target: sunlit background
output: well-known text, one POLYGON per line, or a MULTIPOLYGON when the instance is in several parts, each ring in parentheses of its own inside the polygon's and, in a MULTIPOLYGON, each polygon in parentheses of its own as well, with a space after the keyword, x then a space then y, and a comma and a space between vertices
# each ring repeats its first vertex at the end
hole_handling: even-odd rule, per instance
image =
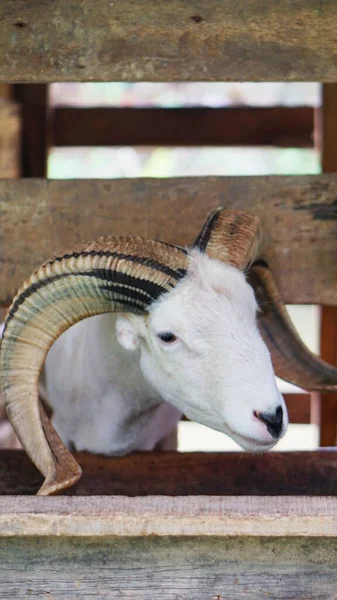
MULTIPOLYGON (((319 151, 313 148, 237 147, 190 147, 186 148, 150 147, 66 147, 59 147, 50 149, 48 165, 48 177, 57 179, 78 178, 98 178, 167 177, 221 175, 284 175, 315 174, 321 172, 319 151)), ((50 104, 54 106, 93 107, 97 106, 140 107, 164 107, 168 108, 194 106, 220 107, 233 106, 305 106, 318 107, 320 103, 320 85, 316 83, 112 83, 97 83, 71 84, 51 84, 50 89, 50 104)), ((179 426, 179 447, 180 451, 205 450, 239 450, 238 446, 226 436, 195 423, 183 421, 179 426)), ((295 326, 304 341, 312 351, 319 353, 319 308, 315 306, 293 306, 288 307, 295 326)), ((313 424, 300 425, 291 424, 286 435, 277 446, 276 450, 317 449, 319 436, 318 426, 313 424)), ((297 388, 278 380, 280 392, 301 392, 297 388)))

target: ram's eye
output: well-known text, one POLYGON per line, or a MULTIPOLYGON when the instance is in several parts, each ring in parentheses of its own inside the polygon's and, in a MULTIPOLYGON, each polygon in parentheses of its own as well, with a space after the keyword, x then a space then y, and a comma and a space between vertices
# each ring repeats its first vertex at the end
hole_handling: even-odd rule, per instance
POLYGON ((177 339, 177 338, 173 333, 169 332, 162 332, 158 334, 158 336, 162 342, 167 343, 165 344, 170 344, 174 343, 177 339))

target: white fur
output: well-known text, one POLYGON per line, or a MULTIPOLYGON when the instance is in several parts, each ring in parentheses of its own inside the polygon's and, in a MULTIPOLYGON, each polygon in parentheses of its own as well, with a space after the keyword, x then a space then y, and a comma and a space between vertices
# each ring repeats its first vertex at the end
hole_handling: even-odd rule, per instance
POLYGON ((284 412, 283 434, 287 426, 287 415, 284 401, 277 388, 269 354, 257 328, 256 317, 257 308, 253 292, 242 273, 193 250, 191 254, 188 275, 180 281, 172 291, 162 296, 151 308, 147 316, 105 314, 82 321, 67 331, 55 342, 48 355, 45 367, 46 385, 48 401, 54 412, 53 422, 64 442, 78 449, 107 454, 124 454, 136 449, 151 450, 174 429, 183 412, 190 418, 227 434, 245 448, 251 450, 268 449, 275 444, 265 425, 254 416, 254 411, 274 413, 280 404, 284 412), (172 344, 166 344, 159 339, 158 332, 173 332, 178 340, 172 344))

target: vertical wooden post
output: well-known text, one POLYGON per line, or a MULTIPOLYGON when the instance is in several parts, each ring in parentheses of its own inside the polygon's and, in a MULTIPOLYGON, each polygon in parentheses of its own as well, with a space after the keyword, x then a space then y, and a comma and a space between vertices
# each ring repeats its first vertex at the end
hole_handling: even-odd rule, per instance
MULTIPOLYGON (((12 86, 7 84, 0 84, 0 178, 6 179, 19 177, 20 173, 20 163, 19 156, 21 132, 21 115, 19 105, 11 99, 12 91, 12 86)), ((14 445, 14 440, 11 428, 8 422, 4 406, 0 396, 0 447, 14 445)), ((2 304, 0 307, 0 324, 4 321, 7 310, 2 304)))
MULTIPOLYGON (((318 134, 319 139, 318 142, 321 148, 322 158, 322 171, 326 173, 337 172, 337 83, 330 83, 328 84, 323 84, 322 97, 322 109, 320 114, 320 118, 318 134)), ((335 365, 337 364, 337 309, 333 307, 323 306, 321 312, 321 329, 320 333, 321 345, 321 357, 328 362, 335 365)), ((321 394, 320 413, 320 446, 334 446, 337 442, 337 394, 332 394, 321 394)))
POLYGON ((48 111, 48 86, 44 84, 18 84, 13 86, 13 98, 21 103, 22 117, 21 158, 21 177, 47 177, 47 167, 49 140, 48 111))
POLYGON ((20 172, 19 155, 21 122, 20 124, 20 108, 17 103, 10 100, 10 87, 4 84, 0 84, 0 178, 15 178, 19 176, 20 172))
POLYGON ((11 98, 11 85, 3 83, 0 83, 0 98, 4 100, 10 100, 11 98))
MULTIPOLYGON (((0 84, 0 178, 15 178, 20 176, 20 167, 19 154, 21 130, 21 116, 19 104, 11 100, 11 96, 12 86, 5 84, 0 84)), ((4 320, 6 312, 6 308, 0 307, 0 323, 4 320)), ((0 407, 0 417, 1 415, 1 405, 0 407)))

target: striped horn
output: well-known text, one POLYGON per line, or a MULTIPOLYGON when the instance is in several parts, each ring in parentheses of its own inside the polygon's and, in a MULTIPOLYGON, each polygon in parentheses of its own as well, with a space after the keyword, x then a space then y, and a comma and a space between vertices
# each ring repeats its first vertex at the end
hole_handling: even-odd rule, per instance
POLYGON ((306 347, 299 337, 289 317, 285 306, 281 298, 267 262, 263 258, 263 240, 260 221, 257 217, 237 210, 227 210, 220 208, 210 214, 195 242, 195 246, 213 258, 217 259, 236 267, 246 272, 248 282, 252 285, 260 309, 258 315, 258 323, 261 334, 270 352, 275 372, 278 376, 287 381, 308 390, 337 391, 337 369, 321 360, 306 347))
POLYGON ((90 243, 81 243, 70 251, 56 257, 42 265, 24 284, 13 301, 6 320, 0 354, 0 385, 9 418, 20 441, 34 463, 46 479, 38 493, 44 495, 56 493, 74 484, 81 477, 81 469, 73 457, 63 444, 38 401, 38 384, 40 372, 49 349, 55 340, 72 325, 87 317, 109 312, 126 312, 145 313, 153 302, 162 294, 171 290, 184 275, 187 268, 188 258, 185 250, 159 242, 130 237, 126 238, 102 238, 90 243))
POLYGON ((200 233, 194 243, 194 247, 198 248, 201 252, 205 252, 209 257, 219 260, 244 271, 252 260, 256 257, 261 246, 262 235, 261 224, 259 218, 239 210, 227 210, 220 207, 212 212, 207 219, 200 233))

